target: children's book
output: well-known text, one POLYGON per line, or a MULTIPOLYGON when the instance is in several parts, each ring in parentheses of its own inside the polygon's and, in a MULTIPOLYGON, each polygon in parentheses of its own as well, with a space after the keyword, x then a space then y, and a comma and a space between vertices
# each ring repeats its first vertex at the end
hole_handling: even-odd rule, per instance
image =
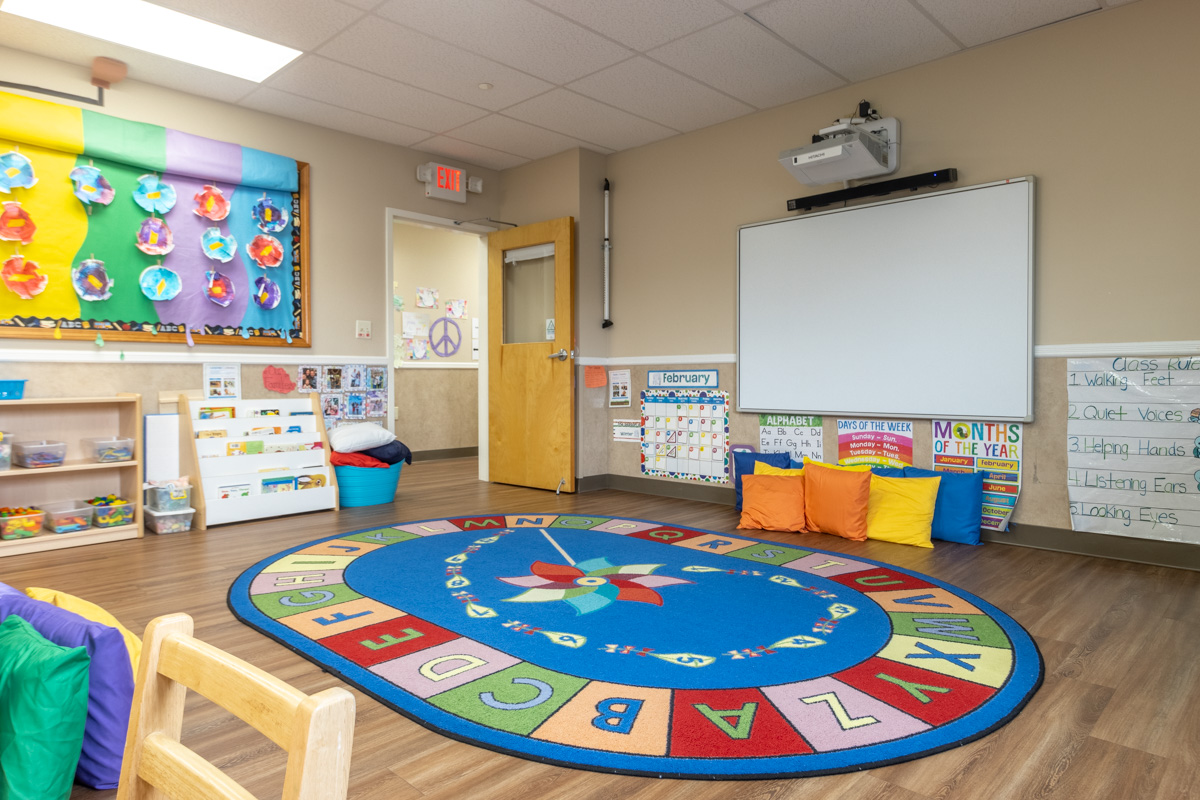
POLYGON ((202 430, 197 432, 196 438, 200 439, 215 438, 225 438, 227 435, 226 431, 222 430, 202 430))
POLYGON ((218 487, 218 495, 219 499, 228 499, 234 497, 245 497, 250 495, 251 485, 247 483, 240 483, 238 484, 225 485, 218 487))
POLYGON ((235 407, 199 407, 199 419, 224 419, 235 418, 236 412, 235 407))
POLYGON ((262 478, 262 491, 264 494, 291 491, 295 490, 296 486, 296 478, 292 476, 286 477, 262 478))

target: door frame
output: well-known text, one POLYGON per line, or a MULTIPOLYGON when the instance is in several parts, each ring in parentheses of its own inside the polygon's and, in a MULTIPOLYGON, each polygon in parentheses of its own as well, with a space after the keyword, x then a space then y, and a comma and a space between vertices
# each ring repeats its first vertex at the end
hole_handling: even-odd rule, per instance
MULTIPOLYGON (((479 239, 479 252, 477 266, 477 279, 479 284, 480 358, 475 367, 478 375, 478 398, 479 480, 488 481, 488 454, 489 432, 488 407, 488 368, 486 355, 488 351, 488 282, 487 235, 498 228, 469 222, 459 222, 451 218, 435 216, 401 209, 388 207, 385 211, 385 272, 383 285, 386 304, 385 346, 388 363, 394 377, 396 370, 394 358, 395 315, 391 300, 394 293, 394 255, 393 226, 395 222, 415 222, 458 232, 477 234, 479 239)), ((395 433, 395 405, 396 379, 389 380, 387 428, 395 433)), ((418 369, 414 366, 399 369, 418 369)))

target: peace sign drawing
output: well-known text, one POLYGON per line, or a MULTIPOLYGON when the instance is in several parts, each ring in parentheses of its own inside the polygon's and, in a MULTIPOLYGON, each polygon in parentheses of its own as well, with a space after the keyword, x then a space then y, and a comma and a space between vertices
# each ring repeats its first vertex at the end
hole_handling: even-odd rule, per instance
POLYGON ((429 339, 430 347, 437 356, 444 358, 452 356, 458 352, 462 342, 462 333, 457 323, 449 317, 443 317, 435 320, 431 323, 429 331, 429 339))

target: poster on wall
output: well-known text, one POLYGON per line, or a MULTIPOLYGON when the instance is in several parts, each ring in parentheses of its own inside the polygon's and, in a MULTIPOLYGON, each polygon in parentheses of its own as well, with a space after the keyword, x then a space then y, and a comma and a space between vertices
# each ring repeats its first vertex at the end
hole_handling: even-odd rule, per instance
POLYGON ((913 425, 912 421, 864 419, 838 419, 837 423, 838 439, 838 465, 862 465, 890 467, 912 466, 912 449, 913 425))
POLYGON ((767 453, 788 451, 793 461, 800 462, 806 457, 815 461, 823 461, 823 420, 822 416, 773 414, 759 414, 759 452, 767 453))
POLYGON ((1067 478, 1071 520, 1073 530, 1177 542, 1200 543, 1200 356, 1164 357, 1069 359, 1067 363, 1067 478))
POLYGON ((609 407, 631 407, 631 370, 610 370, 609 374, 609 407))
POLYGON ((982 528, 1005 532, 1020 494, 1021 482, 1021 456, 1023 428, 1020 423, 973 422, 945 420, 932 420, 933 470, 941 472, 983 473, 983 509, 982 528))
POLYGON ((717 483, 729 482, 730 462, 728 451, 728 392, 701 390, 652 390, 641 392, 641 471, 645 475, 717 483))
POLYGON ((203 389, 205 399, 240 399, 241 371, 241 364, 230 364, 204 363, 203 368, 203 389))

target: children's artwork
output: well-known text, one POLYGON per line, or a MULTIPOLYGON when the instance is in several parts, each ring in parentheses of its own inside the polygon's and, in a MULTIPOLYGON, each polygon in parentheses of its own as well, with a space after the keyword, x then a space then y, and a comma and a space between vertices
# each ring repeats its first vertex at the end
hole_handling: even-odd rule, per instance
POLYGON ((343 368, 340 366, 326 366, 322 368, 322 388, 324 392, 340 392, 344 390, 343 368))
POLYGON ((467 314, 467 300, 463 299, 448 299, 446 302, 446 316, 452 318, 465 318, 467 314))
POLYGON ((254 202, 251 211, 251 216, 256 225, 265 233, 279 233, 287 227, 288 221, 288 214, 286 210, 281 208, 274 203, 272 199, 265 195, 254 202))
POLYGON ((345 394, 345 399, 343 413, 344 418, 349 419, 365 419, 366 415, 366 401, 365 394, 361 392, 354 392, 345 394))
POLYGON ((88 165, 77 167, 70 172, 69 177, 74 183, 74 194, 86 207, 92 204, 109 205, 114 197, 114 190, 109 182, 95 166, 88 165))
POLYGON ((728 441, 728 392, 711 390, 652 390, 641 392, 641 470, 647 475, 715 483, 727 483, 731 474, 728 441))
POLYGON ((136 247, 141 251, 149 255, 164 255, 171 252, 174 247, 173 234, 163 218, 150 217, 143 220, 139 227, 136 237, 136 247))
POLYGON ((223 220, 228 216, 230 209, 230 202, 218 187, 206 184, 194 196, 195 206, 192 211, 197 215, 213 221, 223 220))
POLYGON ((800 462, 805 458, 816 461, 824 461, 823 450, 823 418, 818 416, 775 414, 759 414, 759 452, 767 453, 788 452, 792 460, 800 462))
POLYGON ((23 300, 29 300, 43 292, 48 283, 49 277, 40 273, 37 262, 25 259, 21 254, 16 254, 5 260, 0 276, 7 288, 23 300))
POLYGON ((370 390, 386 390, 387 386, 388 372, 388 368, 372 366, 368 368, 367 388, 370 390))
POLYGON ((321 368, 316 365, 299 365, 297 369, 297 389, 301 392, 320 392, 321 368))
POLYGON ((168 301, 174 299, 179 293, 182 287, 182 283, 178 274, 171 269, 160 266, 149 267, 142 271, 138 281, 142 293, 152 301, 168 301))
POLYGON ((346 391, 361 391, 367 389, 367 369, 365 365, 354 365, 345 365, 343 376, 346 391))
POLYGON ((1021 453, 1022 425, 1018 423, 970 422, 964 421, 932 420, 933 468, 937 472, 983 473, 984 487, 982 528, 1005 532, 1019 496, 1021 483, 1021 453))
POLYGON ((137 179, 137 185, 131 193, 136 204, 151 214, 167 214, 175 205, 177 197, 175 187, 161 180, 157 174, 144 174, 137 179))
POLYGON ((247 253, 256 265, 263 268, 278 267, 282 262, 284 253, 282 244, 272 236, 259 233, 246 247, 247 253))
POLYGON ((1067 359, 1067 487, 1072 530, 1200 545, 1200 356, 1174 356, 1067 359))
POLYGON ((366 393, 365 417, 370 418, 387 416, 387 391, 370 391, 366 393))
POLYGON ((15 241, 28 246, 33 240, 37 227, 29 213, 22 208, 20 202, 14 201, 5 201, 0 216, 0 240, 15 241))
POLYGON ((393 307, 394 311, 402 311, 404 307, 404 300, 401 296, 397 295, 393 295, 393 307))
POLYGON ((77 295, 85 301, 97 301, 109 299, 112 294, 113 282, 106 272, 104 262, 93 258, 84 260, 71 271, 71 283, 77 295))
POLYGON ((226 307, 233 301, 235 294, 235 288, 231 279, 222 273, 214 271, 205 271, 206 284, 204 292, 208 299, 219 306, 226 307))
POLYGON ((429 335, 430 324, 428 314, 421 312, 402 312, 402 336, 405 338, 420 338, 427 339, 429 335))
POLYGON ((611 370, 609 374, 609 407, 631 407, 631 370, 611 370))
POLYGON ((427 339, 411 338, 404 338, 404 348, 407 359, 412 360, 428 360, 430 357, 427 339))
POLYGON ((32 188, 37 182, 32 163, 29 158, 16 151, 9 151, 0 155, 0 192, 9 193, 16 188, 32 188))
POLYGON ((416 287, 417 301, 416 306, 419 308, 436 308, 438 305, 438 290, 434 288, 416 287))
POLYGON ((258 276, 254 282, 254 291, 252 298, 255 304, 260 308, 267 310, 273 309, 279 305, 282 294, 280 287, 272 280, 264 276, 258 276))
POLYGON ((230 261, 236 253, 237 247, 236 238, 232 235, 227 236, 221 233, 220 229, 216 227, 209 227, 202 234, 200 238, 202 251, 208 258, 225 263, 230 261))
POLYGON ((343 395, 339 392, 321 394, 321 404, 323 416, 327 420, 340 420, 343 415, 343 395))
POLYGON ((837 423, 838 437, 838 464, 847 466, 862 465, 889 467, 913 466, 912 443, 913 429, 911 421, 863 419, 838 419, 837 423))
POLYGON ((272 392, 283 394, 288 394, 296 389, 296 383, 292 381, 288 371, 278 366, 266 366, 263 371, 263 380, 264 388, 272 392))

